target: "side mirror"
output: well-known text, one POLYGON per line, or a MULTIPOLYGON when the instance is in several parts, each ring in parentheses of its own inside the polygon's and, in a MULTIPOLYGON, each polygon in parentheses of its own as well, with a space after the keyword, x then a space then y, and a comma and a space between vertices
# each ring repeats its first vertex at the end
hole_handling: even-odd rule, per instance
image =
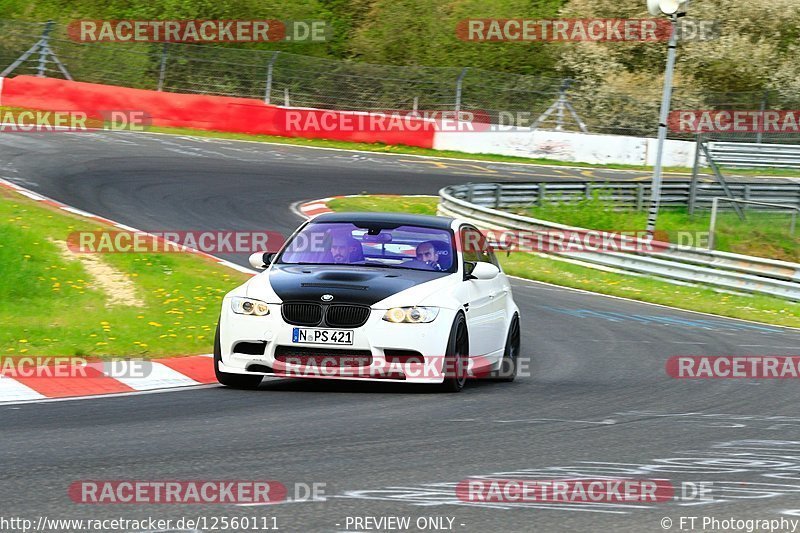
POLYGON ((263 270, 267 268, 275 257, 276 253, 262 252, 257 252, 250 255, 249 260, 249 264, 254 268, 259 270, 263 270))
POLYGON ((470 262, 466 263, 465 280, 490 280, 495 278, 501 271, 494 264, 483 262, 470 262))

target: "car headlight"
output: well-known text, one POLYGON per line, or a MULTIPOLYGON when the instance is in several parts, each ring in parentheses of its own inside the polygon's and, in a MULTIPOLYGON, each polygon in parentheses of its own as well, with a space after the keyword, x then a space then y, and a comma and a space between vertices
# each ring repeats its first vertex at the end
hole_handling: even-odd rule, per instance
POLYGON ((269 308, 267 304, 261 301, 242 297, 231 297, 231 307, 234 313, 246 315, 263 316, 269 314, 269 308))
POLYGON ((403 307, 388 309, 384 315, 383 320, 395 323, 426 323, 431 322, 438 316, 439 308, 433 307, 403 307))

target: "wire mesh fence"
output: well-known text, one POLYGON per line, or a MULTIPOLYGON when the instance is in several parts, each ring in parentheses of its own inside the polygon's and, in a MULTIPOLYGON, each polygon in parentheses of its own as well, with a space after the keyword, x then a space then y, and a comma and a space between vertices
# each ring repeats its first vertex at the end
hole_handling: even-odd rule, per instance
MULTIPOLYGON (((276 105, 344 110, 383 111, 387 110, 470 111, 492 123, 598 133, 653 136, 657 131, 659 98, 653 96, 652 88, 632 88, 623 92, 614 92, 559 78, 533 76, 466 68, 381 65, 300 55, 282 52, 218 45, 138 42, 86 43, 69 39, 65 25, 53 24, 46 41, 52 55, 36 49, 21 61, 21 57, 42 39, 48 23, 34 23, 0 19, 0 70, 13 67, 13 73, 65 78, 57 62, 61 62, 73 80, 163 91, 257 98, 276 105)), ((679 87, 674 90, 673 109, 799 109, 800 95, 783 94, 778 91, 697 95, 693 90, 679 87)), ((693 139, 693 135, 673 132, 670 137, 693 139)), ((765 142, 779 142, 767 136, 753 138, 765 142)))

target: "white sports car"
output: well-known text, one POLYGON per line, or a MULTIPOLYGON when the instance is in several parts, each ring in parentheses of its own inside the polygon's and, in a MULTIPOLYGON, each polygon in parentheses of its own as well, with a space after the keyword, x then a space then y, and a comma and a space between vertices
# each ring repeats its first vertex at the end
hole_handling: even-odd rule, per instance
POLYGON ((380 213, 329 213, 307 221, 289 239, 278 254, 256 253, 250 257, 251 266, 266 270, 225 296, 213 349, 216 377, 221 384, 238 388, 256 388, 265 376, 381 381, 434 384, 443 391, 460 392, 469 376, 512 382, 517 372, 520 343, 519 310, 513 300, 510 286, 483 234, 473 226, 461 220, 430 216, 380 213))

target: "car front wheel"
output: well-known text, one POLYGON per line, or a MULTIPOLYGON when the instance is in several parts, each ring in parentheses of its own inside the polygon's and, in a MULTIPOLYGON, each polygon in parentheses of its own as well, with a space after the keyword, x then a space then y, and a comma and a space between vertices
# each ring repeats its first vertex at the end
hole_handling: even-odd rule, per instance
POLYGON ((447 350, 443 363, 444 381, 438 387, 439 391, 444 392, 460 392, 466 383, 468 359, 469 355, 468 344, 467 324, 464 316, 459 313, 454 321, 448 341, 447 350))
POLYGON ((515 315, 509 328, 506 341, 504 354, 500 368, 494 372, 490 377, 494 380, 504 382, 513 382, 518 372, 518 361, 520 349, 520 334, 519 317, 515 315))

